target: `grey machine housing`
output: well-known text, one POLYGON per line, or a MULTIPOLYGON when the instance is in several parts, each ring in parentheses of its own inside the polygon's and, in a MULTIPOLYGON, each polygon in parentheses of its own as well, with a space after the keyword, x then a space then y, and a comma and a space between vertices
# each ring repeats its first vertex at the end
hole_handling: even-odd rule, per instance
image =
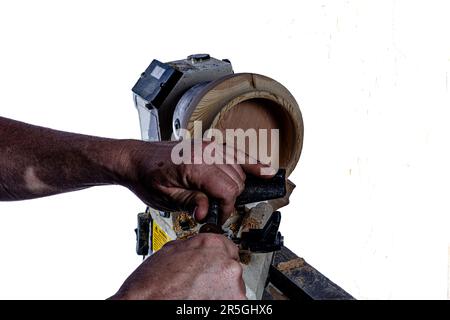
POLYGON ((163 63, 157 60, 153 60, 146 70, 142 73, 139 79, 132 89, 134 102, 139 114, 142 139, 145 141, 164 141, 171 140, 173 131, 173 127, 178 125, 173 118, 175 109, 179 101, 185 92, 196 85, 212 81, 234 73, 230 61, 226 59, 220 60, 214 58, 207 54, 195 54, 187 57, 186 59, 163 63))

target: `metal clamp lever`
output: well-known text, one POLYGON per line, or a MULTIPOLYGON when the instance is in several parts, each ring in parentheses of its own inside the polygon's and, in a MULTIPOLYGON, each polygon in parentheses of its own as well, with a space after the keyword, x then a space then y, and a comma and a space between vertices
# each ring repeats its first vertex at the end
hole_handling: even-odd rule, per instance
POLYGON ((278 231, 281 219, 281 215, 279 211, 275 211, 268 220, 263 229, 251 229, 247 232, 243 232, 240 239, 233 239, 240 244, 242 250, 248 250, 252 252, 259 253, 263 253, 276 251, 280 250, 283 245, 283 238, 280 232, 278 231))

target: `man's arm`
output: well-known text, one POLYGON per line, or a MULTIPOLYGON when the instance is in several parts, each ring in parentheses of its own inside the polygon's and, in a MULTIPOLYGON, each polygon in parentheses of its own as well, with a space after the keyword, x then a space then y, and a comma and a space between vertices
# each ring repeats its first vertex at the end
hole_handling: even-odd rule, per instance
MULTIPOLYGON (((201 220, 207 215, 209 196, 220 200, 223 216, 222 221, 233 211, 235 200, 244 187, 245 171, 259 176, 262 165, 214 164, 187 164, 175 165, 171 160, 171 152, 176 142, 151 143, 134 140, 116 140, 63 132, 26 124, 0 117, 0 200, 16 200, 36 198, 106 184, 120 184, 130 189, 143 201, 154 208, 174 210, 187 209, 193 211, 196 219, 201 220)), ((188 299, 201 298, 236 299, 245 298, 245 288, 242 278, 242 272, 236 246, 222 235, 203 234, 186 241, 170 242, 143 263, 125 282, 113 299, 188 299), (153 275, 159 278, 155 282, 153 275)), ((225 150, 224 159, 229 155, 225 150)), ((209 143, 202 143, 204 148, 209 143)))
POLYGON ((31 125, 0 117, 0 200, 18 200, 36 198, 80 189, 96 185, 113 184, 120 183, 122 171, 120 166, 124 164, 123 154, 124 146, 133 142, 125 140, 116 140, 69 133, 31 125))
MULTIPOLYGON (((152 143, 135 140, 117 140, 57 131, 0 117, 0 200, 16 200, 36 198, 85 188, 98 185, 115 184, 123 185, 135 193, 141 200, 155 208, 173 210, 186 209, 194 211, 196 219, 201 220, 206 216, 208 208, 208 196, 218 199, 221 204, 224 220, 233 210, 235 199, 244 188, 245 172, 260 175, 261 164, 254 165, 224 164, 187 164, 175 165, 171 160, 171 150, 177 142, 162 142, 152 143)), ((209 143, 205 142, 203 148, 209 143)))

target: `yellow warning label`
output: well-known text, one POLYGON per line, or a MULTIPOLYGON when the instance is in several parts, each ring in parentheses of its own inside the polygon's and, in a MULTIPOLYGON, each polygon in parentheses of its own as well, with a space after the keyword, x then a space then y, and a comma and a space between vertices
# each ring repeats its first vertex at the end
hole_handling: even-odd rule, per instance
POLYGON ((171 240, 164 230, 161 227, 160 228, 154 220, 152 223, 152 251, 155 252, 160 249, 161 249, 163 245, 171 240))

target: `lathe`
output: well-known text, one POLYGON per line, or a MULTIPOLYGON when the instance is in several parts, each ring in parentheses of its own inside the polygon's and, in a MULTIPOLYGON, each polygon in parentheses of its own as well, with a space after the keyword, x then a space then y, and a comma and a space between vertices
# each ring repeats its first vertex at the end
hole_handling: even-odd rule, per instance
MULTIPOLYGON (((190 133, 189 137, 202 138, 195 130, 195 124, 200 123, 202 127, 201 134, 212 128, 224 133, 229 129, 240 130, 245 134, 249 129, 275 131, 276 135, 257 136, 257 143, 264 142, 270 151, 271 159, 276 159, 277 174, 272 179, 259 179, 251 176, 247 177, 245 189, 236 202, 236 212, 223 224, 219 223, 218 204, 211 198, 207 221, 198 224, 189 212, 172 212, 162 211, 149 207, 138 215, 137 240, 137 253, 145 258, 158 250, 167 242, 176 239, 186 239, 200 232, 222 233, 239 245, 243 274, 248 299, 348 299, 352 297, 282 245, 283 238, 278 230, 281 219, 280 208, 288 204, 290 195, 295 185, 287 179, 299 160, 303 142, 303 121, 297 101, 286 88, 274 80, 262 75, 250 73, 234 73, 230 61, 226 59, 218 60, 206 54, 194 54, 182 60, 163 63, 155 59, 142 74, 132 89, 134 102, 139 114, 142 139, 148 141, 181 140, 187 138, 183 132, 190 133)), ((251 151, 253 144, 244 137, 246 152, 251 151)), ((263 154, 260 149, 252 152, 260 159, 263 154)))

